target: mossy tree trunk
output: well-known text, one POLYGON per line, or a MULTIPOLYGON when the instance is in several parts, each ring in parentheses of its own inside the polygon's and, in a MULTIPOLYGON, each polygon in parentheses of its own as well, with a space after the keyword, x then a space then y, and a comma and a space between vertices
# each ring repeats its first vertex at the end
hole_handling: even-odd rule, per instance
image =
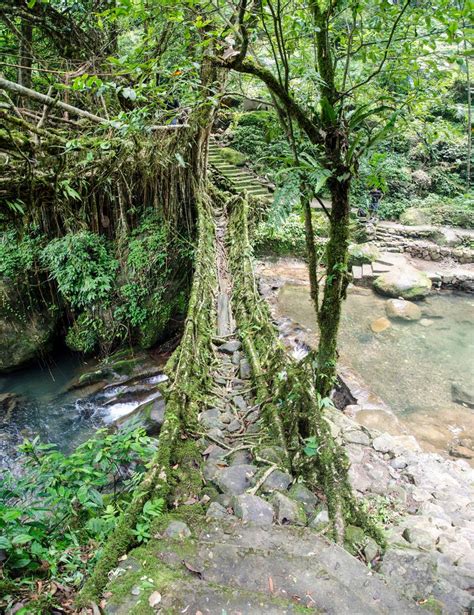
POLYGON ((330 182, 330 189, 332 200, 332 207, 329 239, 326 250, 326 259, 327 267, 323 301, 318 314, 320 337, 317 354, 316 389, 323 398, 328 396, 334 384, 336 375, 337 349, 337 340, 342 309, 342 302, 345 297, 348 279, 347 270, 349 235, 349 216, 350 212, 349 195, 350 182, 347 178, 341 181, 333 177, 330 182))

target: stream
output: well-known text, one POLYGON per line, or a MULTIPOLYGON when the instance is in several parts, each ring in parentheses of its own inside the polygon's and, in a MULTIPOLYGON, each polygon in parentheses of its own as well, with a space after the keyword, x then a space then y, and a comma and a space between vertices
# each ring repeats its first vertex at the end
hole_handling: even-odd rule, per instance
POLYGON ((108 370, 106 377, 88 385, 79 386, 80 377, 99 367, 93 363, 87 365, 76 355, 60 352, 46 363, 35 364, 10 374, 0 375, 0 468, 14 468, 18 457, 18 447, 25 438, 31 439, 38 435, 43 443, 55 444, 61 452, 69 453, 95 433, 97 429, 113 425, 134 412, 141 405, 162 396, 156 385, 167 379, 162 373, 163 364, 147 357, 140 361, 132 373, 125 375, 108 370))
MULTIPOLYGON (((406 433, 415 435, 424 450, 445 453, 455 447, 464 453, 454 455, 474 459, 474 410, 465 404, 454 401, 452 387, 457 383, 470 392, 474 391, 474 296, 446 291, 433 293, 425 300, 418 303, 422 310, 422 318, 415 322, 391 321, 388 329, 375 334, 370 327, 372 322, 385 316, 385 299, 367 288, 351 287, 344 305, 339 340, 340 364, 349 367, 359 375, 374 398, 379 398, 381 404, 369 404, 353 417, 362 424, 395 434, 406 433), (385 402, 387 411, 382 411, 385 402)), ((292 264, 283 272, 280 263, 277 268, 270 265, 271 272, 287 280, 280 289, 275 300, 276 314, 303 326, 303 331, 297 333, 299 340, 313 346, 316 342, 316 322, 307 284, 300 265, 295 265, 293 280, 290 281, 292 264)))

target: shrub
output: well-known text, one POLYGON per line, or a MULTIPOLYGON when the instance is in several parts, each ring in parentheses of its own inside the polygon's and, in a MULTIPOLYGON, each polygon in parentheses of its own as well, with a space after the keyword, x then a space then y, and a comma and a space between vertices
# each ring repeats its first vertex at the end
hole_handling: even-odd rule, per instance
POLYGON ((52 240, 42 251, 42 260, 51 273, 52 278, 56 281, 60 293, 67 302, 74 308, 86 308, 98 303, 107 304, 110 300, 118 263, 110 254, 103 238, 89 231, 84 231, 74 234, 68 234, 63 237, 52 240))
POLYGON ((256 253, 262 255, 270 255, 268 254, 303 256, 305 255, 305 235, 304 224, 299 213, 292 213, 276 227, 268 222, 263 222, 256 227, 254 239, 254 245, 256 253))
MULTIPOLYGON (((0 486, 0 547, 4 554, 3 569, 6 580, 21 576, 23 587, 29 583, 34 586, 36 579, 54 579, 61 583, 78 587, 87 571, 91 570, 100 553, 100 546, 113 528, 120 513, 130 500, 146 468, 146 463, 156 450, 155 441, 146 436, 144 429, 134 422, 113 435, 104 430, 99 431, 94 438, 81 445, 69 456, 59 453, 53 445, 39 443, 38 437, 31 441, 25 440, 20 449, 24 455, 21 477, 6 472, 0 486)), ((8 606, 8 597, 3 596, 3 606, 8 606)), ((9 592, 14 593, 14 585, 9 592)))

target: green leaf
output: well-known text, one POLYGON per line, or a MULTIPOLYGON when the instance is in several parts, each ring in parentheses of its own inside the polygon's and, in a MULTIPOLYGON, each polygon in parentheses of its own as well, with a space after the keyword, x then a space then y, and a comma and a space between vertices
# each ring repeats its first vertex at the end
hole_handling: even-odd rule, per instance
POLYGON ((325 96, 321 100, 321 105, 323 116, 325 116, 330 122, 331 123, 335 123, 337 118, 336 112, 334 108, 329 102, 325 96))
POLYGON ((34 537, 28 534, 20 534, 13 537, 12 542, 13 545, 17 546, 26 544, 30 542, 34 539, 34 537))
POLYGON ((7 550, 11 548, 12 544, 10 540, 5 536, 0 536, 0 549, 4 549, 7 550))

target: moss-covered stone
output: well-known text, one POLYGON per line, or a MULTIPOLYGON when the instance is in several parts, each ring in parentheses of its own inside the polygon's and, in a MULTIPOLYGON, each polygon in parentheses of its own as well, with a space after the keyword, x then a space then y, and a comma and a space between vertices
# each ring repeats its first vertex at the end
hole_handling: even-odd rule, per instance
POLYGON ((426 297, 430 292, 432 285, 431 280, 425 272, 419 271, 411 267, 400 268, 394 267, 388 272, 383 274, 375 279, 373 285, 375 290, 381 295, 396 298, 400 297, 407 300, 417 300, 426 297))
POLYGON ((46 306, 41 307, 34 305, 26 298, 20 298, 10 291, 6 283, 0 281, 0 373, 13 370, 37 358, 49 350, 56 330, 57 316, 53 310, 48 310, 46 306))
POLYGON ((378 248, 374 244, 370 243, 362 243, 360 244, 351 244, 349 247, 349 266, 366 264, 370 264, 378 259, 380 255, 378 248))
POLYGON ((223 147, 218 150, 221 157, 227 162, 236 166, 244 166, 246 160, 246 156, 240 152, 236 150, 229 147, 223 147))

